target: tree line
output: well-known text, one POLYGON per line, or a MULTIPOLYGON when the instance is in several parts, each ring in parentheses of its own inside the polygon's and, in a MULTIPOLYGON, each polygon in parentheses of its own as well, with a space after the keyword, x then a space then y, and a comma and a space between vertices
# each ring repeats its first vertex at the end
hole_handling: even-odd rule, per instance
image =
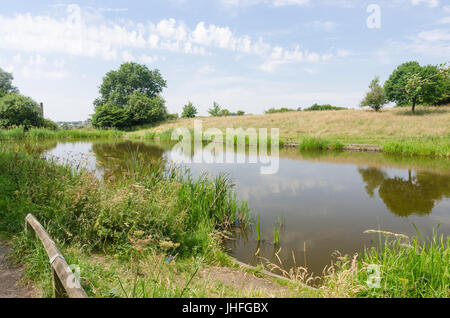
MULTIPOLYGON (((135 126, 153 124, 167 119, 178 118, 178 114, 169 114, 166 107, 166 103, 161 94, 168 85, 158 69, 150 70, 147 66, 131 62, 121 64, 118 70, 112 70, 105 75, 99 88, 99 97, 93 102, 95 110, 90 122, 96 128, 109 128, 128 129, 135 126)), ((444 105, 450 103, 450 72, 447 64, 422 66, 417 62, 413 61, 404 63, 396 68, 382 87, 379 78, 375 77, 369 85, 370 90, 361 103, 361 107, 368 106, 377 111, 390 102, 394 102, 399 106, 411 105, 414 113, 416 105, 444 105)), ((32 98, 21 95, 16 87, 12 85, 13 75, 0 69, 0 128, 8 128, 14 126, 24 126, 25 130, 31 127, 45 127, 56 129, 58 125, 42 117, 39 105, 32 98)), ((241 116, 246 113, 241 110, 233 113, 215 102, 208 112, 212 117, 231 116, 241 116)), ((199 110, 190 102, 183 107, 181 118, 192 118, 197 116, 199 110)), ((328 105, 315 105, 303 110, 339 110, 345 108, 328 105)), ((297 109, 282 108, 278 109, 272 108, 265 113, 300 111, 301 107, 297 109)))
POLYGON ((361 107, 368 106, 376 111, 382 109, 387 103, 392 102, 399 106, 411 106, 411 110, 414 114, 416 105, 434 106, 450 104, 450 68, 446 63, 438 65, 431 65, 421 66, 417 61, 411 61, 402 64, 396 68, 382 87, 379 81, 379 77, 375 77, 369 85, 370 90, 360 104, 361 107))

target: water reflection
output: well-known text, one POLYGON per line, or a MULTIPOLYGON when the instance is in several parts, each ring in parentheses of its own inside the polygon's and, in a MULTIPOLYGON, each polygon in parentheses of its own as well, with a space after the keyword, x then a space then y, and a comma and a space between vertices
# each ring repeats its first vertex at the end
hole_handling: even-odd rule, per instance
POLYGON ((412 214, 422 215, 431 213, 437 202, 446 198, 450 197, 450 178, 446 175, 433 174, 421 172, 414 174, 411 169, 408 169, 408 175, 406 179, 398 176, 390 177, 379 168, 369 167, 367 168, 359 168, 358 170, 366 184, 365 188, 370 197, 374 197, 375 192, 378 188, 378 194, 388 209, 393 213, 402 217, 406 217, 412 214))
MULTIPOLYGON (((280 258, 286 270, 295 265, 306 266, 316 274, 322 273, 323 268, 330 263, 330 255, 336 250, 345 253, 361 252, 365 246, 376 243, 377 239, 364 234, 364 230, 381 228, 388 231, 412 235, 416 234, 412 224, 413 222, 426 237, 438 223, 443 234, 450 234, 450 159, 413 158, 362 153, 334 152, 300 152, 288 149, 280 152, 280 169, 276 175, 260 175, 260 164, 249 164, 248 153, 242 152, 233 154, 245 158, 244 163, 239 164, 197 163, 183 164, 196 177, 208 172, 211 176, 226 172, 236 185, 235 190, 239 197, 247 200, 254 216, 260 214, 263 241, 258 242, 254 231, 237 231, 232 240, 226 242, 229 253, 241 261, 256 264, 262 257, 276 263, 280 258), (280 217, 285 220, 279 246, 274 246, 274 225, 280 217)), ((189 152, 171 146, 123 140, 113 142, 97 140, 92 142, 61 142, 56 145, 43 143, 42 149, 55 148, 44 152, 46 156, 70 157, 83 162, 81 158, 85 158, 85 167, 103 178, 111 178, 126 171, 125 159, 132 153, 138 153, 141 160, 163 157, 170 162, 184 157, 195 158, 207 158, 215 155, 204 150, 196 151, 193 146, 189 152)), ((32 148, 40 148, 35 144, 32 148)))

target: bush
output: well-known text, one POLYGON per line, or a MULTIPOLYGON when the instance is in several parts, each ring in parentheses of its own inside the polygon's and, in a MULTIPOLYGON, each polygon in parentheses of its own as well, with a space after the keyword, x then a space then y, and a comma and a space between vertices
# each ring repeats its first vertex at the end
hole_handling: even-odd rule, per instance
POLYGON ((159 96, 166 84, 158 70, 150 70, 144 65, 133 63, 125 63, 120 66, 119 70, 107 73, 100 88, 100 97, 94 101, 95 109, 95 113, 92 118, 92 124, 96 127, 128 128, 134 125, 141 125, 154 123, 162 120, 167 117, 167 112, 164 99, 159 96))
POLYGON ((198 112, 196 107, 190 102, 188 104, 183 107, 183 111, 181 117, 184 118, 195 118, 198 112))
POLYGON ((321 111, 338 110, 345 110, 348 108, 333 106, 329 104, 319 105, 320 104, 315 104, 310 107, 303 110, 306 111, 321 111))
POLYGON ((238 115, 236 116, 244 116, 245 115, 245 111, 240 110, 239 111, 238 110, 236 114, 238 115))
POLYGON ((40 106, 35 101, 28 97, 23 96, 17 93, 9 93, 0 99, 0 127, 5 128, 16 126, 23 126, 27 130, 32 127, 42 127, 44 124, 44 120, 41 115, 40 106))
POLYGON ((287 108, 283 108, 285 107, 277 109, 275 108, 270 108, 270 109, 265 111, 266 114, 278 113, 293 112, 298 111, 298 110, 287 108))

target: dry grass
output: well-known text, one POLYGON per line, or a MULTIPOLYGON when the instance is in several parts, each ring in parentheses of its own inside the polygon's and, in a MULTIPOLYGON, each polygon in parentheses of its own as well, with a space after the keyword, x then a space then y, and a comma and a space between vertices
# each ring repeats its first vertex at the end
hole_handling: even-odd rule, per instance
MULTIPOLYGON (((386 109, 378 113, 368 110, 357 109, 353 110, 305 112, 295 112, 259 115, 236 116, 230 117, 197 117, 203 121, 203 128, 217 128, 221 129, 230 128, 280 128, 280 137, 286 140, 294 140, 303 135, 314 136, 339 140, 345 143, 356 143, 381 144, 385 141, 394 138, 403 138, 429 136, 444 136, 450 134, 450 106, 443 107, 418 107, 415 115, 412 114, 409 108, 396 108, 386 109)), ((172 128, 185 127, 193 130, 193 119, 178 119, 178 120, 151 128, 137 131, 134 135, 142 136, 148 132, 160 133, 172 128)))

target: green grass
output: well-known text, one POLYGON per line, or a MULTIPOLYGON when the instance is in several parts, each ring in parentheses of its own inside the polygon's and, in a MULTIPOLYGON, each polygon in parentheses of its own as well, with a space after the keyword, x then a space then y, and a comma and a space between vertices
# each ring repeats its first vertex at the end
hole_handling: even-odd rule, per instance
POLYGON ((334 140, 331 141, 323 138, 315 137, 310 137, 309 136, 301 138, 299 145, 299 149, 302 150, 341 150, 344 146, 341 142, 334 140))
POLYGON ((450 289, 450 274, 449 270, 450 258, 450 237, 439 236, 435 230, 430 239, 424 239, 418 231, 418 236, 410 238, 404 235, 377 230, 370 230, 365 233, 378 235, 378 244, 365 250, 362 255, 346 256, 337 255, 334 264, 327 269, 326 274, 322 281, 321 289, 325 297, 389 298, 448 298, 450 289))
POLYGON ((394 140, 385 142, 382 148, 384 152, 388 153, 392 153, 406 155, 442 156, 450 157, 450 135, 447 136, 439 137, 409 138, 411 139, 394 140))
POLYGON ((124 136, 126 134, 124 132, 117 130, 109 130, 87 129, 58 130, 53 130, 42 128, 33 128, 27 131, 26 131, 21 127, 6 130, 4 129, 0 129, 0 140, 5 140, 24 139, 22 138, 31 139, 66 139, 89 138, 115 138, 124 136))
MULTIPOLYGON (((387 238, 382 242, 378 248, 374 247, 367 250, 362 258, 360 263, 364 269, 364 264, 375 264, 379 266, 381 275, 380 288, 371 288, 358 292, 358 297, 405 297, 422 298, 429 297, 446 298, 450 296, 450 237, 446 237, 439 235, 434 231, 431 239, 423 239, 419 231, 417 237, 411 238, 399 238, 391 239, 387 238)), ((368 271, 360 270, 357 278, 361 282, 368 281, 368 271)))
MULTIPOLYGON (((58 165, 31 155, 9 152, 3 149, 0 153, 0 231, 15 236, 17 256, 24 261, 29 276, 48 294, 48 271, 43 269, 48 262, 40 253, 35 253, 36 243, 30 242, 23 233, 24 218, 29 212, 36 216, 63 251, 75 246, 79 247, 78 253, 87 259, 91 253, 103 252, 107 255, 117 255, 116 263, 124 264, 135 263, 136 253, 144 252, 153 255, 173 255, 191 264, 193 259, 201 258, 210 262, 222 262, 224 254, 221 249, 221 231, 237 224, 244 226, 247 222, 248 208, 246 202, 237 201, 230 181, 224 175, 211 180, 205 176, 195 180, 186 172, 173 168, 169 168, 161 161, 146 162, 136 154, 130 154, 126 161, 126 170, 113 182, 103 182, 84 171, 74 171, 70 167, 58 165)), ((92 291, 91 295, 110 297, 109 295, 92 291)), ((86 266, 94 266, 87 261, 86 266)), ((91 290, 97 288, 95 282, 91 290)), ((174 296, 181 295, 174 291, 174 296)), ((133 282, 128 280, 127 286, 133 282)))

